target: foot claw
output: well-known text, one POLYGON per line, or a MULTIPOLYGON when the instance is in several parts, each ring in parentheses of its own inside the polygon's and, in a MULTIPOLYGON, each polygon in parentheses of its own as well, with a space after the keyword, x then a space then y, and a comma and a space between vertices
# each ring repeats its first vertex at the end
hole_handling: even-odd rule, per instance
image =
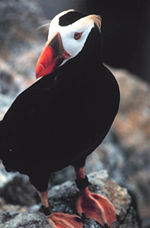
POLYGON ((76 215, 75 220, 75 221, 79 222, 83 222, 82 221, 81 217, 77 217, 76 215))
POLYGON ((48 217, 48 220, 50 224, 52 227, 53 228, 83 228, 82 222, 80 217, 76 215, 72 215, 63 213, 56 213, 56 212, 52 214, 48 217))
POLYGON ((81 216, 82 219, 86 219, 86 217, 85 213, 82 213, 81 216))

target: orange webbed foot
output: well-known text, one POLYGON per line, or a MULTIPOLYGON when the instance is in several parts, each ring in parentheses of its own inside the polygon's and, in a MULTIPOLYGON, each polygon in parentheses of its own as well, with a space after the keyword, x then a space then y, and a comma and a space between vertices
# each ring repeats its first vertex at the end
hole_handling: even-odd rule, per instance
POLYGON ((80 217, 76 215, 72 215, 63 213, 59 213, 55 212, 48 216, 48 218, 47 218, 52 228, 83 228, 83 225, 80 217))
POLYGON ((116 212, 114 207, 110 201, 107 198, 95 193, 90 193, 87 187, 83 190, 81 190, 80 195, 77 201, 77 205, 76 206, 78 214, 82 216, 83 214, 88 218, 90 218, 96 221, 100 224, 105 227, 110 227, 112 223, 116 221, 116 212))

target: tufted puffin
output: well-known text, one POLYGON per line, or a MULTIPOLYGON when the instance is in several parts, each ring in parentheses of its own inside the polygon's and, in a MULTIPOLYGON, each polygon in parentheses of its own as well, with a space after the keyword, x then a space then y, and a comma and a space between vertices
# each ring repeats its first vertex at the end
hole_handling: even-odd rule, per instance
POLYGON ((109 130, 117 113, 119 105, 119 87, 112 73, 103 65, 102 60, 101 33, 101 18, 96 15, 85 15, 74 10, 70 10, 59 13, 54 18, 49 25, 48 40, 37 62, 36 69, 36 77, 40 79, 20 94, 12 104, 0 124, 0 156, 5 166, 8 171, 18 171, 29 176, 30 181, 37 190, 41 198, 44 211, 47 216, 49 222, 53 228, 78 228, 83 227, 82 222, 79 216, 83 214, 87 217, 95 220, 104 227, 109 227, 112 223, 116 221, 116 212, 114 207, 108 199, 98 194, 92 193, 88 190, 88 179, 84 172, 85 161, 87 156, 97 148, 104 138, 109 130), (70 215, 63 213, 54 213, 50 214, 49 203, 47 197, 48 180, 51 173, 59 170, 71 164, 75 169, 77 178, 76 183, 80 191, 76 204, 77 215, 70 215))

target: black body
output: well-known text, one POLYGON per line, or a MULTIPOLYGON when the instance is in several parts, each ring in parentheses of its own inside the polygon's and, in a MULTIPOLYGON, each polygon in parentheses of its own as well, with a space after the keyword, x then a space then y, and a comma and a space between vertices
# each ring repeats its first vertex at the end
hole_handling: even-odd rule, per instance
POLYGON ((112 74, 101 62, 101 34, 95 24, 90 34, 82 51, 75 57, 60 67, 50 75, 45 76, 19 95, 6 114, 0 124, 0 157, 8 170, 16 170, 29 175, 32 184, 40 191, 46 190, 49 176, 51 172, 61 169, 71 164, 79 167, 85 160, 87 156, 100 144, 110 128, 118 110, 119 102, 119 90, 117 82, 112 74))

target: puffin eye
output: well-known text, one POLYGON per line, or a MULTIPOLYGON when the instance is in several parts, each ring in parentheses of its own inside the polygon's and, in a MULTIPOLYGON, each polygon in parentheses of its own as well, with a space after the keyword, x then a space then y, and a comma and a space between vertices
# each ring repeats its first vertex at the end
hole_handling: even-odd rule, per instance
POLYGON ((81 33, 77 32, 74 33, 74 38, 75 40, 79 40, 81 38, 82 34, 82 31, 81 33))

